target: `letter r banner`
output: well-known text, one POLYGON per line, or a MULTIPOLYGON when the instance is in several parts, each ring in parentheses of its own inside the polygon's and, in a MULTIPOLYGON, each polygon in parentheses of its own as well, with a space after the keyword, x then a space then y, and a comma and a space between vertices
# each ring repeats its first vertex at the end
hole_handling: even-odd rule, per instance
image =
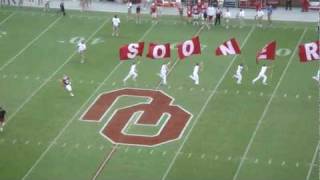
POLYGON ((100 122, 105 114, 110 110, 113 105, 119 98, 124 96, 141 97, 151 99, 149 103, 141 103, 115 110, 106 125, 101 130, 102 135, 115 144, 120 144, 144 146, 155 146, 179 139, 182 135, 186 127, 192 116, 192 114, 181 107, 172 104, 174 99, 163 92, 159 90, 125 88, 101 94, 96 100, 82 116, 81 120, 95 122, 100 122), (159 122, 164 115, 168 115, 167 120, 156 135, 151 136, 139 134, 127 134, 123 132, 132 118, 138 112, 143 112, 136 122, 138 125, 145 125, 145 129, 150 125, 154 126, 159 124, 159 122))

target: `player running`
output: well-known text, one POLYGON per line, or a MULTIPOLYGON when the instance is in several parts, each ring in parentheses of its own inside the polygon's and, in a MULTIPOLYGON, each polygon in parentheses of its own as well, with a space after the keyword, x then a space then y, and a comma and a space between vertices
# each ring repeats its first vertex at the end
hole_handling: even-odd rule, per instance
POLYGON ((239 64, 237 68, 236 73, 232 76, 237 79, 236 83, 239 84, 241 84, 242 78, 242 73, 244 66, 243 68, 243 64, 239 64))
POLYGON ((70 96, 74 96, 73 92, 72 91, 71 81, 69 77, 66 75, 64 75, 62 81, 64 87, 67 92, 69 92, 70 96))
POLYGON ((123 79, 124 85, 128 79, 131 78, 132 78, 132 80, 136 81, 137 75, 138 77, 137 71, 136 64, 134 61, 131 66, 128 74, 128 75, 123 79))
POLYGON ((312 77, 313 79, 320 83, 320 69, 319 69, 316 75, 312 77))
POLYGON ((252 84, 255 84, 255 82, 262 78, 262 81, 263 85, 267 85, 267 81, 266 83, 267 79, 266 72, 267 72, 268 66, 264 65, 261 67, 261 69, 258 75, 252 82, 252 84))
POLYGON ((120 19, 116 14, 112 19, 113 31, 112 36, 119 36, 119 29, 120 23, 120 19))
POLYGON ((199 73, 200 67, 199 63, 196 63, 196 64, 193 69, 193 74, 189 76, 193 81, 194 81, 195 85, 199 85, 199 73))
POLYGON ((85 43, 84 40, 81 40, 78 44, 77 46, 78 50, 79 55, 80 53, 81 59, 81 63, 84 63, 85 61, 85 52, 87 48, 85 43))
POLYGON ((164 63, 163 63, 161 67, 160 72, 158 75, 160 76, 161 80, 161 84, 163 85, 167 85, 167 75, 169 70, 168 68, 169 62, 168 64, 164 63))

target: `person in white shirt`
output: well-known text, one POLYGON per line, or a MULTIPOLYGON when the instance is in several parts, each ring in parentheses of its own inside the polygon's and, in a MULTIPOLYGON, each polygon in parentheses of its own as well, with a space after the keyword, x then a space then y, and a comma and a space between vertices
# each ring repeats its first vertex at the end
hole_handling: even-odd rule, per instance
POLYGON ((207 10, 208 17, 208 21, 211 26, 213 24, 213 20, 215 13, 215 8, 211 5, 210 5, 207 10))
POLYGON ((241 29, 243 27, 245 23, 244 24, 245 13, 243 9, 241 8, 238 13, 239 25, 241 29))
POLYGON ((225 21, 225 25, 226 29, 229 29, 229 25, 231 16, 231 13, 227 7, 226 9, 226 13, 225 11, 223 17, 225 21))
POLYGON ((255 17, 256 21, 257 19, 257 25, 258 27, 262 27, 262 22, 264 14, 264 13, 260 8, 257 12, 256 16, 255 17))
POLYGON ((130 18, 131 20, 132 14, 132 2, 129 0, 127 3, 127 10, 128 8, 127 15, 127 22, 130 18))
POLYGON ((167 83, 168 66, 168 64, 164 63, 163 63, 161 67, 160 72, 158 75, 160 76, 161 80, 161 84, 166 85, 167 83))
POLYGON ((267 85, 267 81, 266 83, 267 79, 266 72, 267 72, 268 66, 264 65, 261 67, 261 69, 258 75, 252 82, 252 84, 255 84, 255 82, 262 78, 262 83, 265 85, 267 85))
POLYGON ((197 64, 194 66, 192 75, 188 76, 194 81, 195 85, 199 85, 199 73, 200 67, 199 63, 195 63, 197 64))
POLYGON ((320 83, 320 69, 319 69, 316 75, 312 77, 313 79, 320 83))
POLYGON ((82 40, 78 43, 77 48, 78 46, 78 53, 80 54, 81 58, 81 63, 84 63, 85 61, 85 52, 87 48, 85 43, 84 40, 82 40))
POLYGON ((69 76, 65 75, 64 75, 62 79, 62 83, 65 89, 65 90, 69 92, 70 96, 74 96, 73 92, 72 91, 71 80, 69 76))
POLYGON ((237 67, 236 73, 232 76, 237 79, 237 83, 236 81, 237 84, 241 84, 242 78, 242 73, 244 66, 243 68, 243 64, 239 64, 237 67))
POLYGON ((132 78, 132 80, 136 81, 137 75, 138 77, 137 71, 136 64, 134 61, 131 66, 128 74, 128 75, 123 79, 124 85, 128 79, 131 78, 132 78))
POLYGON ((116 14, 112 19, 113 31, 112 36, 119 36, 119 29, 120 23, 120 19, 116 14))

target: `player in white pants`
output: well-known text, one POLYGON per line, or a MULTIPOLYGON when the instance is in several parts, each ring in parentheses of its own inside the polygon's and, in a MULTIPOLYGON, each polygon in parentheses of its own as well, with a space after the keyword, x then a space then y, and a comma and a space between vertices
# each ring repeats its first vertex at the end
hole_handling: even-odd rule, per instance
POLYGON ((237 68, 236 73, 232 76, 237 79, 237 83, 236 81, 237 84, 241 84, 242 79, 242 75, 243 65, 241 64, 239 64, 237 68))
POLYGON ((255 84, 255 82, 262 78, 262 83, 265 85, 267 85, 267 78, 266 73, 268 66, 264 65, 261 67, 261 69, 258 75, 252 82, 252 84, 255 84))
POLYGON ((128 74, 123 80, 124 83, 126 83, 126 81, 130 78, 131 78, 135 81, 138 75, 137 73, 136 64, 134 61, 131 66, 128 74))
POLYGON ((193 74, 189 76, 193 81, 194 81, 195 85, 199 85, 199 77, 198 72, 199 74, 200 67, 199 63, 196 63, 196 64, 193 69, 193 74))
POLYGON ((84 40, 82 40, 78 43, 77 48, 78 46, 78 53, 80 54, 81 58, 81 63, 84 63, 85 59, 85 52, 87 48, 85 43, 84 40))
POLYGON ((167 83, 167 78, 168 68, 168 64, 164 63, 163 63, 161 67, 160 72, 158 75, 160 76, 161 80, 161 84, 166 85, 167 83))
POLYGON ((66 75, 64 75, 62 81, 63 85, 65 89, 65 90, 69 92, 70 96, 74 96, 73 91, 72 93, 72 89, 70 77, 69 77, 66 75))
POLYGON ((318 74, 312 77, 312 78, 318 82, 320 83, 320 68, 317 73, 318 74))

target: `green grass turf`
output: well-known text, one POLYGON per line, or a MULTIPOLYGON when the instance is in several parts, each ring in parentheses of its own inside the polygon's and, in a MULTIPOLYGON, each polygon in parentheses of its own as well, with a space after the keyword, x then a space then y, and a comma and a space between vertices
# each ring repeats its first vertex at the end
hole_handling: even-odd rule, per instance
MULTIPOLYGON (((150 60, 144 57, 139 58, 137 82, 128 81, 127 87, 154 89, 160 89, 175 98, 174 104, 180 105, 192 113, 193 117, 187 127, 181 139, 154 148, 119 145, 96 179, 147 179, 212 179, 223 180, 232 179, 237 172, 239 180, 261 180, 265 179, 286 180, 315 180, 319 178, 319 161, 317 156, 314 167, 310 168, 318 140, 319 110, 318 104, 319 88, 312 78, 318 67, 318 63, 300 64, 297 53, 277 57, 275 62, 266 64, 274 67, 268 76, 268 86, 264 86, 259 83, 253 86, 250 81, 257 75, 260 65, 255 64, 255 54, 266 43, 272 40, 277 40, 278 48, 286 48, 293 52, 301 37, 303 43, 316 40, 314 24, 294 22, 275 22, 273 27, 264 29, 254 28, 252 20, 242 29, 236 27, 226 30, 222 27, 206 30, 179 22, 177 18, 164 16, 160 24, 152 26, 149 17, 145 17, 142 25, 138 26, 133 22, 125 22, 125 15, 120 15, 122 21, 120 38, 111 37, 111 27, 109 19, 114 13, 91 13, 68 12, 68 17, 60 18, 54 12, 44 13, 37 9, 27 8, 20 10, 13 8, 5 8, 0 10, 0 22, 14 13, 9 19, 0 25, 0 31, 4 31, 8 34, 0 38, 0 103, 8 112, 8 120, 4 132, 0 134, 0 179, 88 179, 92 179, 99 166, 114 147, 111 142, 102 136, 99 132, 115 109, 146 101, 142 98, 126 97, 118 101, 99 123, 80 121, 80 117, 100 93, 125 87, 122 82, 128 71, 131 61, 120 63, 118 59, 118 49, 121 45, 140 40, 145 42, 176 43, 188 39, 198 33, 204 49, 200 56, 194 56, 183 61, 177 60, 176 52, 172 51, 173 68, 168 78, 169 86, 159 86, 159 78, 156 74, 162 65, 162 60, 150 60), (222 42, 232 37, 236 37, 242 47, 242 54, 238 56, 218 57, 214 56, 214 49, 222 42), (73 37, 91 38, 88 43, 87 62, 80 65, 80 57, 75 53, 75 45, 68 41, 73 37), (195 62, 204 62, 204 69, 200 75, 200 86, 195 87, 189 77, 195 62), (75 97, 69 97, 58 81, 64 74, 68 74, 72 79, 75 97), (247 65, 242 86, 236 85, 232 76, 239 62, 247 65), (253 139, 244 161, 240 160, 253 137, 253 139), (103 43, 91 44, 92 40, 99 38, 103 43), (255 136, 253 135, 259 121, 261 122, 255 136), (238 172, 239 162, 243 162, 238 172), (307 32, 302 37, 305 27, 307 32), (291 59, 290 65, 286 68, 291 59)), ((127 132, 136 133, 152 134, 159 129, 131 125, 127 132)))

